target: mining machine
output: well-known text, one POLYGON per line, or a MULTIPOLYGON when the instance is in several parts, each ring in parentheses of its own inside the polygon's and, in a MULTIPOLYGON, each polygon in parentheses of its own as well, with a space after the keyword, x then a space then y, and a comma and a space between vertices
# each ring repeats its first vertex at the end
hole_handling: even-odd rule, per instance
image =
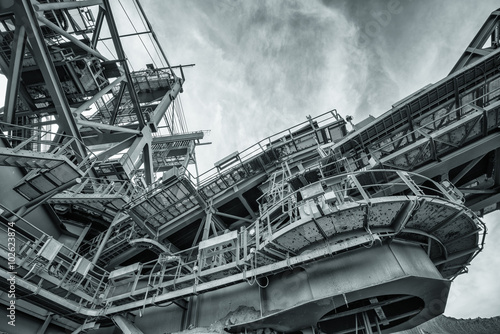
POLYGON ((483 248, 486 228, 480 218, 500 207, 500 9, 492 13, 447 77, 395 103, 387 113, 348 128, 346 120, 334 109, 311 118, 220 159, 211 170, 198 174, 195 148, 203 143, 205 131, 188 131, 180 99, 188 65, 170 65, 139 0, 128 1, 92 0, 74 1, 20 0, 0 2, 0 70, 8 79, 5 102, 0 114, 0 284, 3 315, 0 330, 12 333, 170 333, 197 327, 233 333, 293 332, 314 333, 388 333, 414 327, 444 312, 452 279, 467 271, 467 266, 483 248), (150 59, 138 67, 132 59, 150 59))

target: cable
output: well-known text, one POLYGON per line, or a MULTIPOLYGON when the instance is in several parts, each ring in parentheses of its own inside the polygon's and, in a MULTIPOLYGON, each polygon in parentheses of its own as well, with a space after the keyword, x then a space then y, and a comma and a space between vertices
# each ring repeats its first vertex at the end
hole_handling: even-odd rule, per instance
POLYGON ((172 70, 171 68, 167 57, 159 42, 157 37, 146 15, 141 5, 139 0, 135 0, 136 6, 139 10, 144 20, 147 25, 149 31, 154 40, 155 40, 156 44, 155 44, 161 53, 163 57, 162 59, 165 61, 166 65, 168 68, 171 75, 175 76, 175 74, 172 70))
POLYGON ((268 287, 270 282, 269 278, 267 276, 265 277, 267 281, 265 285, 261 285, 258 281, 258 279, 255 279, 255 281, 260 288, 264 289, 268 287))
MULTIPOLYGON (((161 68, 166 67, 163 61, 163 57, 161 56, 159 52, 156 44, 153 38, 151 33, 148 33, 149 38, 151 42, 161 64, 161 68)), ((149 29, 147 25, 143 16, 144 15, 139 15, 140 18, 145 30, 148 31, 149 31, 149 29)), ((132 1, 138 13, 142 13, 141 12, 136 1, 134 0, 132 1)))
MULTIPOLYGON (((251 278, 249 281, 245 276, 246 283, 247 282, 250 286, 254 286, 252 285, 257 281, 256 277, 253 277, 253 283, 251 278)), ((253 259, 251 259, 250 262, 251 268, 252 273, 254 269, 253 259)), ((255 258, 255 253, 254 256, 255 258)))
POLYGON ((188 130, 187 123, 185 117, 182 101, 182 100, 179 94, 178 98, 181 111, 181 115, 183 123, 183 127, 182 127, 185 132, 189 131, 188 130))
MULTIPOLYGON (((118 0, 118 2, 120 5, 125 14, 134 30, 137 34, 138 34, 138 32, 130 17, 124 7, 121 1, 122 0, 118 0)), ((150 57, 152 62, 155 67, 157 67, 157 66, 153 58, 145 44, 140 35, 136 35, 139 37, 139 38, 146 51, 150 57)))
POLYGON ((169 302, 168 304, 164 305, 159 305, 154 302, 152 304, 157 307, 167 307, 173 304, 173 302, 169 302))
MULTIPOLYGON (((159 53, 157 44, 154 39, 152 35, 152 33, 148 33, 149 39, 151 41, 151 45, 153 45, 153 47, 159 60, 160 60, 161 67, 167 67, 163 62, 163 58, 159 53)), ((137 6, 137 2, 133 0, 132 2, 134 3, 135 8, 139 14, 139 16, 141 19, 142 24, 144 25, 144 29, 147 31, 150 31, 151 29, 146 23, 144 19, 143 15, 140 15, 141 12, 139 7, 137 6)))
POLYGON ((113 58, 117 58, 117 55, 116 57, 106 44, 105 41, 102 41, 102 43, 106 48, 113 58))

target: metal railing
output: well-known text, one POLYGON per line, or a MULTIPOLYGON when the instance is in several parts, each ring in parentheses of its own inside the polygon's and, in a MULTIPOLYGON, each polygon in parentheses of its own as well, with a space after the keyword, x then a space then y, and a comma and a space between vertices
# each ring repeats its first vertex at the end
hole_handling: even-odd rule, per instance
MULTIPOLYGON (((394 200, 405 201, 417 201, 424 198, 431 202, 455 209, 472 222, 471 229, 478 234, 483 234, 483 238, 477 238, 479 250, 472 249, 471 256, 475 256, 483 247, 486 228, 476 215, 461 204, 460 198, 452 188, 446 188, 428 178, 412 173, 390 170, 369 170, 328 177, 287 194, 273 203, 261 202, 261 216, 253 223, 237 231, 227 232, 202 241, 198 246, 175 253, 162 253, 157 259, 133 266, 132 270, 121 278, 117 276, 127 268, 122 268, 110 273, 97 266, 91 266, 86 275, 77 275, 82 257, 62 244, 55 243, 49 244, 51 238, 28 222, 22 220, 41 235, 38 239, 31 235, 22 239, 24 247, 18 251, 20 264, 28 272, 24 279, 31 279, 30 275, 35 272, 42 277, 53 276, 59 283, 60 287, 79 297, 86 296, 86 302, 97 304, 105 302, 108 309, 134 308, 154 304, 156 299, 174 299, 197 293, 197 288, 212 289, 246 280, 251 284, 259 277, 285 269, 292 263, 300 263, 324 256, 333 250, 340 252, 385 238, 397 238, 404 230, 387 225, 386 229, 393 229, 375 237, 368 226, 361 224, 358 236, 330 240, 312 255, 285 253, 281 259, 271 259, 264 255, 275 238, 300 225, 312 222, 315 218, 362 206, 370 207, 374 203, 390 203, 394 200), (59 246, 56 251, 45 253, 44 245, 59 246), (226 280, 232 275, 239 279, 231 281, 226 280)), ((131 231, 124 229, 116 239, 122 240, 131 231)), ((2 224, 2 231, 7 231, 2 224)), ((95 244, 99 244, 99 237, 95 244)))
MULTIPOLYGON (((246 228, 218 235, 203 241, 197 246, 168 255, 168 261, 161 257, 143 264, 136 276, 135 290, 130 295, 124 292, 110 295, 108 301, 113 302, 132 296, 148 296, 161 294, 163 288, 173 293, 177 290, 192 287, 196 292, 196 285, 218 279, 223 275, 229 275, 248 270, 249 273, 269 264, 269 259, 264 259, 260 253, 273 243, 275 236, 288 229, 290 225, 308 222, 318 215, 327 215, 361 205, 371 206, 372 201, 390 202, 395 199, 407 201, 415 201, 424 197, 435 203, 463 210, 475 225, 474 230, 482 231, 483 237, 479 239, 479 250, 483 247, 486 227, 475 214, 462 205, 459 195, 430 179, 417 174, 393 170, 370 170, 344 174, 326 178, 284 195, 280 200, 269 203, 262 197, 260 218, 246 228), (148 278, 148 285, 138 284, 141 280, 148 278)), ((401 230, 395 230, 384 232, 383 238, 397 238, 401 230)), ((256 278, 249 274, 248 280, 256 278)), ((363 230, 361 234, 371 233, 363 230)), ((284 254, 291 257, 296 255, 284 254)))
MULTIPOLYGON (((52 158, 60 156, 67 157, 67 161, 74 164, 73 168, 80 170, 82 173, 82 183, 66 190, 66 194, 71 194, 92 193, 100 195, 104 195, 127 196, 123 198, 131 198, 139 188, 134 185, 130 181, 116 180, 111 181, 104 178, 97 178, 91 177, 89 172, 95 167, 99 157, 87 148, 88 155, 84 157, 80 156, 72 147, 72 144, 79 141, 77 138, 53 132, 47 130, 9 124, 0 121, 0 125, 5 126, 8 133, 3 135, 10 143, 16 144, 13 149, 16 151, 24 151, 36 152, 41 154, 48 153, 47 158, 52 158), (15 134, 20 130, 28 130, 30 134, 30 138, 21 137, 15 134), (54 138, 63 138, 56 142, 54 138)), ((81 141, 80 145, 85 146, 81 141)))
POLYGON ((82 156, 72 148, 72 144, 79 142, 80 145, 85 146, 83 142, 79 141, 77 138, 43 129, 43 127, 38 128, 11 124, 0 121, 0 127, 3 127, 2 137, 8 141, 15 151, 19 151, 23 150, 40 153, 47 153, 56 156, 64 156, 74 163, 85 175, 95 162, 98 157, 88 149, 88 156, 82 156), (18 135, 23 132, 29 134, 29 137, 18 135), (56 137, 60 140, 55 140, 56 137))
POLYGON ((241 180, 253 175, 264 172, 268 169, 272 169, 275 162, 280 161, 290 155, 309 149, 318 145, 316 133, 330 126, 340 127, 345 124, 341 116, 334 109, 295 126, 277 133, 262 140, 241 152, 238 153, 230 159, 211 169, 199 175, 198 180, 198 187, 201 192, 210 185, 214 186, 214 191, 217 192, 227 188, 235 184, 241 180), (259 156, 263 158, 262 162, 258 160, 259 156), (267 153, 269 158, 264 158, 267 153))
MULTIPOLYGON (((107 278, 109 274, 106 270, 96 265, 92 265, 89 261, 65 245, 57 241, 29 222, 0 204, 1 212, 10 212, 17 220, 9 224, 0 222, 0 233, 7 235, 9 231, 15 230, 15 249, 16 270, 17 274, 22 274, 22 267, 25 271, 23 279, 28 280, 33 280, 38 276, 40 285, 45 279, 60 290, 54 289, 53 292, 66 297, 70 294, 83 305, 92 305, 107 288, 107 278), (22 230, 15 228, 21 221, 24 226, 22 230)), ((7 243, 1 243, 0 250, 2 257, 7 258, 7 254, 13 250, 7 247, 7 243)))
MULTIPOLYGON (((460 95, 463 106, 448 109, 447 111, 444 106, 438 106, 423 117, 418 127, 413 130, 393 138, 387 138, 362 149, 368 149, 370 154, 373 159, 372 163, 376 163, 381 159, 390 154, 395 153, 420 139, 428 138, 435 132, 451 127, 459 121, 465 116, 472 114, 476 108, 470 105, 483 100, 483 109, 494 102, 499 100, 500 94, 500 86, 491 90, 485 88, 486 93, 482 94, 476 98, 472 98, 473 94, 477 91, 477 86, 460 95), (437 116, 434 118, 425 120, 431 116, 437 116), (460 113, 460 117, 456 116, 460 113)), ((356 166, 357 170, 366 167, 370 167, 369 157, 365 154, 358 154, 358 157, 350 157, 346 158, 351 166, 356 166)), ((325 154, 330 155, 342 155, 337 150, 340 144, 326 144, 321 147, 325 154)), ((499 81, 499 77, 490 80, 482 86, 486 86, 491 85, 494 80, 499 81)), ((349 140, 350 137, 356 136, 357 129, 352 134, 347 136, 345 140, 349 140)), ((360 151, 362 148, 362 143, 357 143, 360 151)), ((489 127, 495 127, 495 124, 489 124, 489 127)))

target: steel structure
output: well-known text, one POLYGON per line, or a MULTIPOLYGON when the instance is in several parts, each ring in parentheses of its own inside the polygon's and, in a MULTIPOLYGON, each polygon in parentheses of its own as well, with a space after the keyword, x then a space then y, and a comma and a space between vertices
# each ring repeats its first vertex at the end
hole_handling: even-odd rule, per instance
POLYGON ((0 299, 19 332, 47 333, 80 332, 113 333, 116 327, 126 333, 171 332, 215 323, 229 332, 249 332, 267 328, 281 332, 320 330, 327 333, 388 332, 413 327, 443 312, 451 280, 462 273, 484 245, 485 227, 478 217, 500 208, 500 96, 499 11, 493 12, 448 76, 396 103, 386 114, 348 133, 344 119, 334 109, 265 139, 242 152, 236 152, 217 162, 213 170, 197 175, 195 149, 203 138, 203 131, 187 132, 178 97, 184 82, 183 66, 170 66, 138 0, 131 1, 127 10, 122 3, 105 0, 65 1, 18 1, 0 3, 0 69, 8 78, 5 106, 2 110, 0 156, 0 215, 2 293, 0 299), (141 70, 133 70, 124 43, 132 37, 145 48, 152 60, 141 70), (132 23, 133 33, 118 30, 117 19, 117 14, 143 23, 140 30, 132 23))

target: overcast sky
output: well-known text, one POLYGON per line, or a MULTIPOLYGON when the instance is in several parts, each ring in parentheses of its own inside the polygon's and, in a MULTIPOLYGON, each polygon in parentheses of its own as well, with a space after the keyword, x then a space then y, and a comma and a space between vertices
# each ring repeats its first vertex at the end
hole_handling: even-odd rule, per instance
MULTIPOLYGON (((140 0, 172 65, 193 63, 197 66, 185 70, 186 81, 181 99, 190 130, 210 130, 211 134, 204 139, 212 145, 198 147, 197 156, 201 172, 212 167, 214 162, 237 150, 241 151, 268 136, 306 120, 307 115, 315 116, 335 108, 342 116, 351 115, 357 123, 369 115, 377 116, 390 109, 391 104, 430 83, 434 83, 445 77, 490 13, 499 7, 498 1, 437 1, 383 0, 379 1, 317 0, 298 1, 220 0, 140 0)), ((454 282, 445 314, 459 318, 500 316, 500 286, 497 282, 500 263, 500 241, 500 216, 498 212, 485 218, 490 232, 486 240, 486 249, 472 263, 469 274, 461 276, 454 282)), ((134 69, 145 68, 141 57, 136 57, 134 69)))

